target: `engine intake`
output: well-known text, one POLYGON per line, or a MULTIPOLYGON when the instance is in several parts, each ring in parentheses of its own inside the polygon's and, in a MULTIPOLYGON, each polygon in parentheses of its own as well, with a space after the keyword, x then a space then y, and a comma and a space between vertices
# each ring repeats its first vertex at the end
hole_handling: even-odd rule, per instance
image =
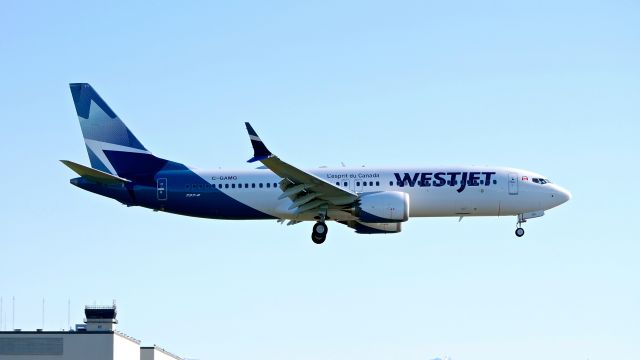
POLYGON ((408 194, 403 192, 389 191, 384 192, 366 193, 361 195, 355 208, 354 215, 358 217, 360 221, 368 223, 384 223, 403 222, 409 219, 410 200, 408 194))

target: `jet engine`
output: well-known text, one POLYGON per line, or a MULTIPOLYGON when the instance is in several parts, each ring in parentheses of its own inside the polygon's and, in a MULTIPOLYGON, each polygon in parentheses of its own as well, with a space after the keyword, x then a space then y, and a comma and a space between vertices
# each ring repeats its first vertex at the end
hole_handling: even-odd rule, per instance
POLYGON ((364 223, 356 221, 345 221, 344 224, 355 230, 356 233, 361 234, 382 234, 397 233, 401 232, 401 227, 402 223, 397 222, 393 223, 364 223))
POLYGON ((366 193, 361 195, 353 212, 353 213, 361 222, 368 223, 394 223, 407 221, 409 217, 410 202, 408 194, 403 192, 389 191, 384 192, 366 193))

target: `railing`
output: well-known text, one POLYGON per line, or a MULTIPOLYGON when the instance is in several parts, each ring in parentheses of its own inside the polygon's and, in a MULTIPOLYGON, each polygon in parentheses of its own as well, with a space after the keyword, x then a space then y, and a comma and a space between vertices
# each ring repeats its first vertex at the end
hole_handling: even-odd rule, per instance
POLYGON ((184 360, 183 358, 166 350, 165 349, 154 344, 154 348, 159 351, 165 354, 173 357, 179 360, 184 360))
POLYGON ((115 310, 117 306, 113 305, 87 305, 86 304, 85 309, 94 310, 115 310))
POLYGON ((141 342, 141 340, 139 340, 133 337, 119 331, 115 330, 114 329, 114 333, 119 335, 125 338, 137 343, 139 345, 141 342))

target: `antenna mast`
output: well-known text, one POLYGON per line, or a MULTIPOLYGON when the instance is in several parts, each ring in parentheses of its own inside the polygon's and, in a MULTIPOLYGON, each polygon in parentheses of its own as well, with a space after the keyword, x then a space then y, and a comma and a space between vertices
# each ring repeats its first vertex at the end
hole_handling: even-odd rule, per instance
POLYGON ((43 296, 42 303, 42 325, 41 329, 43 329, 44 331, 45 323, 45 299, 43 296))

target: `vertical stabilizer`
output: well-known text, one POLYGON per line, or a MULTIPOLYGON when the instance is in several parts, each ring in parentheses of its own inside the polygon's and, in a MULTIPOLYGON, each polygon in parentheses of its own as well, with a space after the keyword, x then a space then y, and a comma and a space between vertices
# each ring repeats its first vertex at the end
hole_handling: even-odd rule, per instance
POLYGON ((135 155, 150 153, 88 83, 71 83, 70 88, 91 164, 93 168, 116 175, 118 166, 110 160, 108 154, 113 152, 135 155))

